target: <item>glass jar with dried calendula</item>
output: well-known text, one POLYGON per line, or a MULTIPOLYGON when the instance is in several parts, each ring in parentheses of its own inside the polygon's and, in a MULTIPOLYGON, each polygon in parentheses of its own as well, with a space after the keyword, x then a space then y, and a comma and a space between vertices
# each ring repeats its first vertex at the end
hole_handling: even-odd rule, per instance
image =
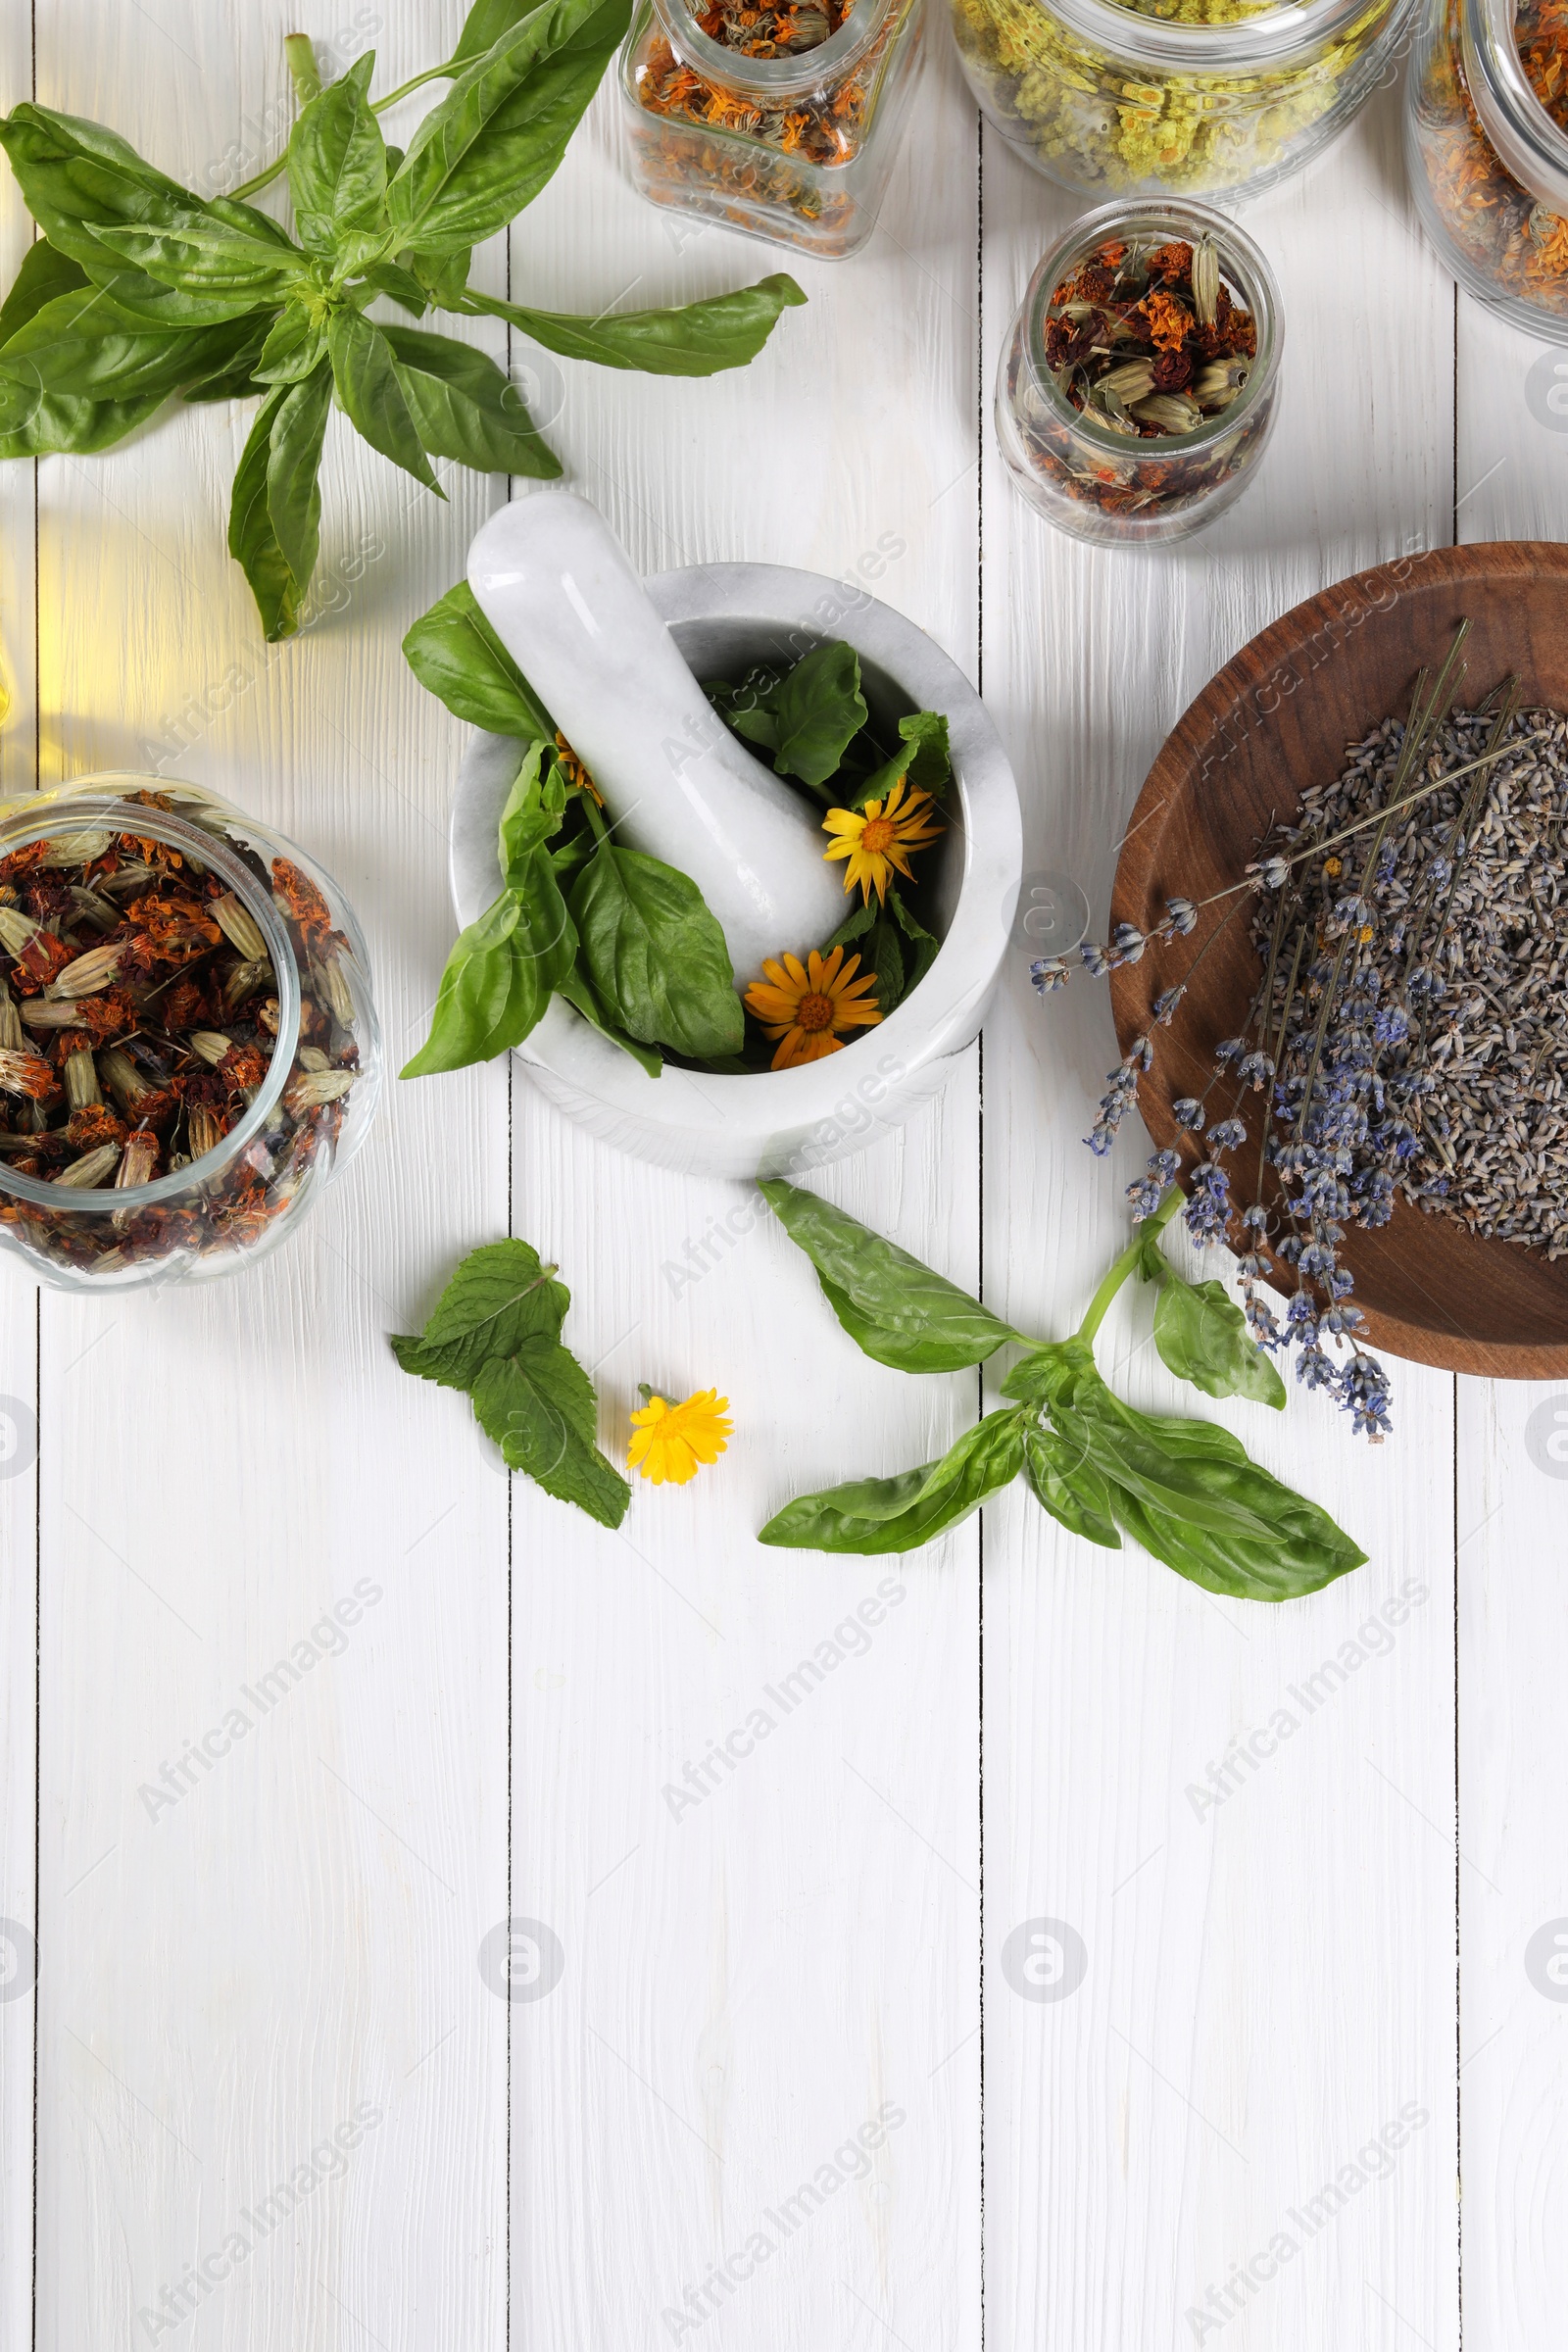
POLYGON ((104 1289, 224 1273, 275 1245, 365 1137, 380 1093, 381 1050, 363 942, 354 916, 329 879, 295 846, 196 786, 114 773, 9 804, 0 813, 0 1244, 19 1251, 42 1277, 64 1288, 104 1289))
POLYGON ((1001 453, 1022 496, 1060 528, 1097 542, 1147 543, 1182 538, 1209 521, 1240 495, 1260 457, 1272 424, 1282 331, 1277 287, 1259 249, 1226 216, 1195 204, 1109 205, 1084 218, 1038 266, 1004 351, 995 405, 1001 453))
POLYGON ((1407 83, 1406 147, 1411 180, 1426 230, 1446 265, 1470 291, 1529 330, 1568 342, 1568 0, 1430 0, 1407 83))
POLYGON ((1047 175, 1075 190, 1129 194, 1252 192, 1298 170, 1342 129, 1388 72, 1413 0, 951 0, 960 59, 980 105, 1012 147, 1047 175))
POLYGON ((633 178, 651 200, 824 258, 843 258, 860 249, 875 225, 921 59, 921 0, 642 0, 620 55, 620 81, 629 116, 633 178))

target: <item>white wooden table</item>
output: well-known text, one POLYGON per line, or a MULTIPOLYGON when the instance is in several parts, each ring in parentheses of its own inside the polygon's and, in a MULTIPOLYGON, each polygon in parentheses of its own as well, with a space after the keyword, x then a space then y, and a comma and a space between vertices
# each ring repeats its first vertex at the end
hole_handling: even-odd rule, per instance
MULTIPOLYGON (((1566 1913, 1563 1457, 1550 1392, 1398 1371, 1396 1439, 1371 1452, 1311 1398, 1234 1420, 1262 1459, 1345 1519, 1372 1562, 1319 1598, 1271 1610, 1214 1601, 1136 1551, 1099 1553, 1050 1524, 1022 1492, 904 1564, 767 1552, 752 1533, 791 1492, 929 1457, 977 1412, 974 1377, 908 1379, 859 1358, 776 1230, 711 1241, 739 1191, 657 1173, 594 1145, 504 1066, 397 1088, 367 1153, 289 1251, 207 1294, 79 1302, 0 1271, 0 1382, 22 1449, 1 1467, 0 2344, 71 2352, 163 2342, 257 2352, 624 2352, 635 2346, 1032 2352, 1457 2350, 1545 2352, 1562 2340, 1568 1995, 1530 1939, 1566 1913), (402 1377, 385 1334, 417 1326, 458 1254, 513 1229, 558 1258, 574 1294, 565 1337, 599 1374, 604 1444, 620 1452, 638 1380, 727 1393, 738 1428, 728 1455, 688 1491, 644 1490, 613 1535, 495 1468, 462 1399, 402 1377), (174 1807, 141 1793, 358 1587, 360 1621, 174 1807), (760 1707, 775 1727, 696 1804, 668 1792, 760 1707), (843 1660, 788 1711, 763 1694, 828 1642, 843 1660)), ((895 547, 875 585, 979 679, 1017 766, 1030 866, 1077 872, 1102 917, 1120 824, 1164 732, 1219 662, 1298 598, 1375 560, 1458 538, 1564 535, 1568 436, 1538 420, 1525 389, 1538 351, 1460 298, 1417 234, 1390 89, 1314 168, 1250 212, 1285 291, 1284 415, 1259 481, 1209 536, 1160 557, 1088 552, 1020 509, 997 465, 988 418, 999 345, 1036 258, 1077 208, 980 133, 942 24, 881 230, 855 264, 794 267, 810 296, 750 371, 692 385, 562 366, 555 444, 648 570, 699 558, 774 560, 846 576, 895 547)), ((506 485, 454 472, 441 507, 336 427, 327 464, 323 617, 295 645, 267 650, 222 530, 245 411, 178 411, 116 455, 0 471, 0 661, 14 700, 0 754, 7 789, 121 765, 203 778, 310 844, 350 892, 368 932, 395 1064, 419 1037, 450 933, 443 827, 462 733, 404 667, 402 631, 461 572, 467 539, 506 485)), ((1117 1243, 1137 1139, 1107 1173, 1079 1143, 1113 1052, 1102 991, 1038 1004, 1018 952, 971 1064, 917 1124, 822 1179, 831 1195, 1042 1334, 1066 1329, 1117 1243)), ((199 189, 270 158, 288 120, 283 0, 17 0, 0 14, 0 89, 108 122, 199 189)), ((786 263, 723 231, 677 235, 628 188, 608 90, 554 183, 485 271, 561 310, 691 298, 786 263)), ((381 89, 446 53, 458 0, 369 0, 381 89)), ((1131 1396, 1175 1399, 1132 1307, 1107 1348, 1131 1396)), ((0 224, 7 283, 29 230, 7 176, 0 224)))

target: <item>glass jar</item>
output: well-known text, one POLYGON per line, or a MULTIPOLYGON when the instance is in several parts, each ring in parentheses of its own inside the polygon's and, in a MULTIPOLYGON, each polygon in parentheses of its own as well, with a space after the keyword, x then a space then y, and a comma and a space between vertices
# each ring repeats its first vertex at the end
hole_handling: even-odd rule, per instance
MULTIPOLYGON (((1275 279, 1257 246, 1227 217, 1201 205, 1111 204, 1082 218, 1038 265, 1004 350, 997 388, 996 424, 1002 454, 1020 495, 1058 527, 1080 538, 1114 544, 1155 543, 1182 538, 1209 522, 1241 494, 1257 464, 1273 422, 1283 327, 1275 279), (1048 346, 1080 329, 1099 336, 1098 321, 1135 315, 1142 261, 1200 245, 1209 239, 1218 265, 1218 326, 1208 343, 1253 341, 1252 355, 1231 364, 1240 380, 1221 394, 1228 404, 1191 429, 1143 438, 1135 409, 1116 422, 1074 406, 1065 384, 1086 390, 1082 368, 1048 358, 1048 346), (1105 271, 1104 309, 1075 301, 1076 318, 1061 312, 1069 284, 1110 248, 1105 271)), ((1206 358, 1188 362, 1193 368, 1220 365, 1206 358)))
POLYGON ((952 0, 959 55, 979 104, 1009 144, 1045 174, 1075 191, 1130 194, 1255 192, 1300 169, 1344 127, 1391 69, 1411 0, 1304 0, 1304 5, 1257 6, 1238 0, 952 0))
POLYGON ((1417 42, 1406 93, 1406 148, 1410 176, 1425 229, 1447 267, 1467 289, 1528 330, 1568 342, 1568 29, 1548 0, 1430 0, 1417 42))
POLYGON ((740 13, 715 0, 699 19, 694 0, 642 0, 620 55, 620 83, 629 118, 633 178, 649 200, 826 259, 846 258, 863 246, 875 224, 922 59, 922 0, 803 0, 746 15, 762 29, 826 30, 817 42, 753 55, 718 40, 705 25, 741 27, 740 13))
POLYGON ((380 1095, 381 1049, 363 938, 353 913, 322 869, 282 837, 201 788, 144 775, 97 774, 0 808, 0 1242, 44 1279, 65 1289, 103 1290, 223 1274, 272 1250, 365 1139, 380 1095))

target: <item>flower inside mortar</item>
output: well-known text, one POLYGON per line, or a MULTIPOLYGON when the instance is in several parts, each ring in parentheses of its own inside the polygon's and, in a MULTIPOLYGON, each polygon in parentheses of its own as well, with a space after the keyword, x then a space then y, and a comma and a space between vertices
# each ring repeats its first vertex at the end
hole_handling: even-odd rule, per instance
POLYGON ((778 1043, 771 1067, 781 1069, 812 1061, 840 1049, 845 1041, 837 1032, 881 1021, 881 1011, 865 992, 875 990, 875 973, 859 973, 859 958, 840 946, 825 955, 811 950, 805 967, 797 956, 785 953, 781 962, 763 959, 763 977, 746 990, 744 1004, 760 1022, 766 1037, 778 1043))
POLYGON ((863 809, 830 808, 821 827, 836 837, 823 855, 829 860, 847 858, 846 892, 860 884, 866 904, 874 891, 879 901, 884 900, 894 870, 912 880, 907 855, 937 839, 944 828, 932 819, 930 797, 900 779, 884 799, 870 801, 863 809))
POLYGON ((726 1415, 728 1400, 711 1389, 697 1393, 677 1405, 657 1393, 647 1384, 639 1384, 644 1408, 631 1414, 633 1430, 628 1456, 628 1465, 654 1484, 690 1482, 700 1466, 712 1463, 725 1448, 734 1424, 726 1415))

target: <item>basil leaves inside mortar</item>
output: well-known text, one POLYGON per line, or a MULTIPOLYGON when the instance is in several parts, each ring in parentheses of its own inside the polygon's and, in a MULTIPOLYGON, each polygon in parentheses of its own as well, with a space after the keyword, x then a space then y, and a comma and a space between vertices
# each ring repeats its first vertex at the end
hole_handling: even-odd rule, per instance
MULTIPOLYGON (((721 1072, 766 1067, 770 1049, 743 1005, 721 929, 691 878, 662 860, 614 841, 613 818, 464 581, 447 593, 408 630, 403 650, 416 676, 458 718, 517 741, 520 763, 498 827, 501 895, 459 938, 445 965, 428 1039, 401 1074, 409 1078, 466 1067, 522 1043, 558 994, 655 1077, 669 1056, 721 1072)), ((946 717, 924 710, 898 720, 898 750, 890 755, 871 727, 855 649, 840 641, 819 647, 783 670, 756 669, 738 685, 708 683, 704 692, 731 729, 825 808, 857 810, 906 783, 930 797, 943 794, 951 774, 946 717)), ((941 944, 919 919, 915 887, 890 868, 883 895, 858 902, 830 942, 780 942, 781 951, 851 945, 874 979, 883 1018, 925 977, 941 944)))

